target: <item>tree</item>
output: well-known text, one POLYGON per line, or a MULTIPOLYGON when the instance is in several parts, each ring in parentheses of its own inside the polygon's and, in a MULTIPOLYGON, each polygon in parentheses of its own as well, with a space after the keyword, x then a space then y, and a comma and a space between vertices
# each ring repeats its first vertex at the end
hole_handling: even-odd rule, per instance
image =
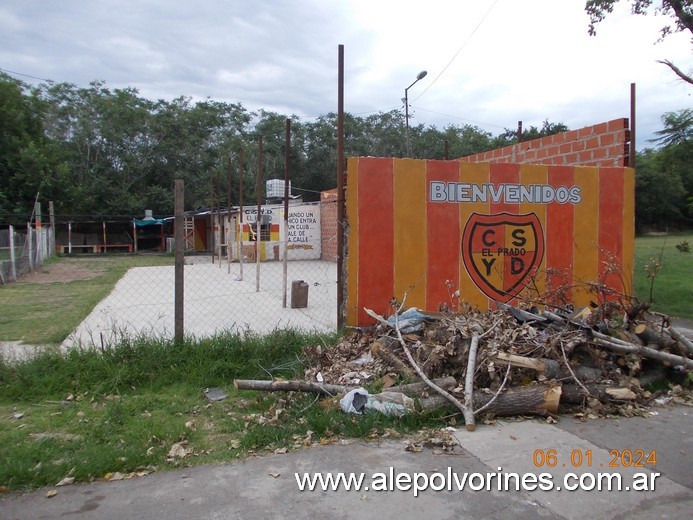
MULTIPOLYGON (((693 0, 661 0, 657 3, 652 0, 629 0, 631 4, 631 10, 633 14, 645 15, 650 11, 673 18, 673 24, 667 24, 660 31, 660 40, 672 33, 687 30, 693 34, 693 0)), ((585 8, 590 18, 589 35, 596 35, 596 25, 604 19, 607 15, 613 11, 614 5, 620 0, 587 0, 585 8)), ((693 84, 693 76, 684 72, 673 63, 666 59, 657 61, 667 66, 684 81, 693 84)))
POLYGON ((680 145, 693 141, 693 109, 683 109, 678 112, 671 112, 665 113, 662 117, 662 121, 665 128, 654 133, 660 137, 651 140, 663 146, 680 145))

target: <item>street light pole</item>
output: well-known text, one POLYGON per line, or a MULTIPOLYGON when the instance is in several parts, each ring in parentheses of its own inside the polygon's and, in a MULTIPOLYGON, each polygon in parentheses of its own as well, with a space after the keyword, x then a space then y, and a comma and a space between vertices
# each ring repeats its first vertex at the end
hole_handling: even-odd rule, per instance
POLYGON ((407 153, 407 157, 411 156, 410 155, 410 148, 409 129, 408 90, 415 84, 422 79, 427 75, 427 71, 423 70, 417 76, 414 82, 412 82, 409 86, 405 88, 405 96, 402 100, 405 105, 406 136, 407 153))

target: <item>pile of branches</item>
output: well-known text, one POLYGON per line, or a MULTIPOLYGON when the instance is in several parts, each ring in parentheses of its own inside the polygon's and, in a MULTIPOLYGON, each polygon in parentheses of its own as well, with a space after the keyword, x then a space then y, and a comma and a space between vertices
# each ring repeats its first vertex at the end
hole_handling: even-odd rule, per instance
POLYGON ((414 398, 420 410, 445 406, 456 408, 462 413, 468 430, 473 430, 477 416, 519 415, 536 414, 553 417, 578 407, 589 416, 615 412, 631 414, 644 409, 662 393, 653 389, 660 383, 684 382, 693 370, 693 342, 672 326, 667 316, 649 314, 643 306, 625 311, 610 304, 594 309, 582 309, 577 312, 552 312, 535 308, 522 309, 500 304, 495 311, 477 312, 468 309, 459 313, 426 313, 414 308, 402 312, 403 304, 387 319, 366 309, 378 322, 378 327, 351 332, 335 347, 314 346, 303 349, 307 363, 304 381, 236 381, 236 387, 263 390, 300 390, 332 395, 362 386, 389 392, 403 392, 414 398))

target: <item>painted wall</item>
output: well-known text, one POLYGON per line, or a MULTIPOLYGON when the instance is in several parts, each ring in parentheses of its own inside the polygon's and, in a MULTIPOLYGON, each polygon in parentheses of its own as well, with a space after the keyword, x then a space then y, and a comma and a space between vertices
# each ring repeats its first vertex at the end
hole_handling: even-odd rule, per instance
POLYGON ((458 290, 461 300, 483 309, 492 307, 494 301, 517 303, 517 296, 535 297, 538 292, 553 305, 571 302, 579 307, 598 297, 588 291, 586 283, 600 281, 622 294, 632 292, 634 229, 634 172, 631 168, 474 163, 369 157, 348 159, 346 209, 348 223, 346 312, 348 325, 370 325, 374 321, 362 310, 365 306, 381 314, 389 313, 390 299, 407 296, 407 305, 432 310, 455 303, 452 294, 458 290))
POLYGON ((604 166, 611 167, 628 166, 630 143, 629 119, 620 118, 587 127, 553 135, 461 158, 458 160, 466 162, 484 162, 497 163, 501 162, 564 165, 604 166))
MULTIPOLYGON (((260 241, 260 260, 278 260, 283 259, 283 236, 287 237, 288 260, 310 260, 319 259, 321 255, 321 215, 319 203, 290 204, 289 210, 287 231, 283 230, 284 224, 283 205, 266 205, 261 208, 262 214, 268 219, 270 226, 270 241, 260 241)), ((246 247, 255 243, 250 240, 250 226, 255 224, 257 217, 257 207, 245 207, 242 238, 246 247)))

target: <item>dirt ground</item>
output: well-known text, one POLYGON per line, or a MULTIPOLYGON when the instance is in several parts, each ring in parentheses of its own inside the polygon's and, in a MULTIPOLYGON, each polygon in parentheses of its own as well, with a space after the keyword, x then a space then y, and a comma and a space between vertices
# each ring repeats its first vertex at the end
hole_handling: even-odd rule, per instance
POLYGON ((108 259, 92 258, 64 258, 59 262, 55 262, 49 263, 36 270, 18 277, 16 283, 25 283, 44 284, 60 282, 65 283, 78 280, 84 280, 93 278, 106 271, 102 266, 104 262, 108 262, 108 259))
MULTIPOLYGON (((19 276, 14 283, 21 284, 31 283, 36 284, 63 283, 94 278, 105 271, 103 264, 109 259, 73 257, 75 258, 64 258, 59 262, 51 262, 34 271, 19 276)), ((0 356, 7 360, 17 360, 24 359, 47 347, 46 346, 25 344, 20 341, 0 341, 0 356)))

